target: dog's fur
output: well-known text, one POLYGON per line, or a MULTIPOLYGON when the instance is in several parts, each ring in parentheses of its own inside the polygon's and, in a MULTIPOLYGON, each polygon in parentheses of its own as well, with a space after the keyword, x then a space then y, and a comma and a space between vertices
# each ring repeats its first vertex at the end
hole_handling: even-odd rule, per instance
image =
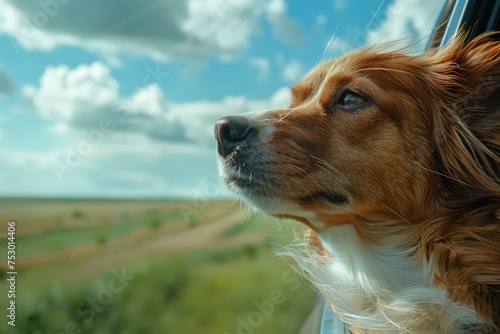
POLYGON ((272 216, 298 220, 310 228, 311 248, 291 251, 337 314, 360 332, 375 333, 500 333, 500 43, 493 40, 497 35, 485 34, 466 44, 463 37, 456 38, 449 46, 412 57, 398 52, 382 52, 376 47, 359 50, 318 66, 292 89, 293 98, 289 108, 224 118, 216 126, 221 171, 229 187, 256 208, 272 216))

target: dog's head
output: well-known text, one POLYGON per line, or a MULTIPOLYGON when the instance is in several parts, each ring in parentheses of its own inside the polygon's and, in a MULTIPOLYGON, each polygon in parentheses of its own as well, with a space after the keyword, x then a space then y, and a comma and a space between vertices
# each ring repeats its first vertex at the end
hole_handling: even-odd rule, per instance
MULTIPOLYGON (((215 128, 221 172, 229 188, 255 207, 270 215, 295 219, 307 225, 324 237, 335 227, 352 225, 366 252, 376 253, 381 246, 403 254, 418 267, 426 267, 427 280, 445 288, 453 301, 469 306, 486 321, 500 327, 500 186, 500 43, 492 40, 499 35, 485 34, 466 44, 464 38, 458 38, 445 48, 414 56, 368 48, 319 65, 292 89, 292 100, 288 108, 221 118, 215 128)), ((378 277, 387 282, 393 273, 388 272, 378 277)))
POLYGON ((479 192, 498 187, 499 96, 500 74, 498 57, 500 46, 485 36, 465 46, 461 38, 442 51, 433 51, 414 57, 398 53, 382 53, 371 47, 319 65, 292 89, 292 100, 289 108, 223 118, 217 123, 215 130, 222 173, 230 189, 261 210, 271 215, 295 218, 319 230, 338 224, 353 223, 353 217, 395 215, 413 220, 425 215, 441 189, 464 191, 469 186, 479 192))

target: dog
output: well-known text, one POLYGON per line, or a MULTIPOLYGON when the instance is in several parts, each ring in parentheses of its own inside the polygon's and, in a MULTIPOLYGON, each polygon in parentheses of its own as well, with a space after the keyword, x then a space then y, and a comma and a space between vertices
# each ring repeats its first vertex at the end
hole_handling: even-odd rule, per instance
POLYGON ((309 232, 307 245, 289 250, 332 308, 350 326, 352 333, 500 333, 500 42, 496 41, 498 34, 486 33, 468 42, 463 34, 444 47, 411 56, 402 51, 385 52, 376 46, 361 49, 319 65, 292 88, 292 99, 288 108, 224 117, 215 124, 219 170, 229 189, 255 208, 271 216, 296 220, 304 224, 309 232))

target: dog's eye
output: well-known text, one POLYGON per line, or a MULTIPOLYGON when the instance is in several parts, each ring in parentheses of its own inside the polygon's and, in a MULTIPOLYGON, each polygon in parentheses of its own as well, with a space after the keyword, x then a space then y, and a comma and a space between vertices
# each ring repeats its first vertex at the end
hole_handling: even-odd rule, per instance
POLYGON ((343 106, 358 106, 366 102, 368 100, 356 93, 351 91, 347 91, 349 92, 344 93, 339 100, 339 104, 343 106))
POLYGON ((358 93, 351 90, 345 90, 345 91, 337 95, 337 97, 333 99, 330 105, 330 109, 340 108, 341 110, 348 111, 352 111, 363 108, 371 104, 371 101, 358 93))

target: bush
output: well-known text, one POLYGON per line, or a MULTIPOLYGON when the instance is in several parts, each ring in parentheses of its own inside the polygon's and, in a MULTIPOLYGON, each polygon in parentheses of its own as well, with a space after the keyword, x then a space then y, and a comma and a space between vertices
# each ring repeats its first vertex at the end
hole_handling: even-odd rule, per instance
POLYGON ((100 245, 104 245, 108 240, 107 236, 103 235, 99 235, 96 239, 96 243, 100 245))
POLYGON ((151 217, 148 219, 148 223, 151 229, 152 227, 153 229, 158 228, 161 222, 161 219, 158 217, 151 217))

